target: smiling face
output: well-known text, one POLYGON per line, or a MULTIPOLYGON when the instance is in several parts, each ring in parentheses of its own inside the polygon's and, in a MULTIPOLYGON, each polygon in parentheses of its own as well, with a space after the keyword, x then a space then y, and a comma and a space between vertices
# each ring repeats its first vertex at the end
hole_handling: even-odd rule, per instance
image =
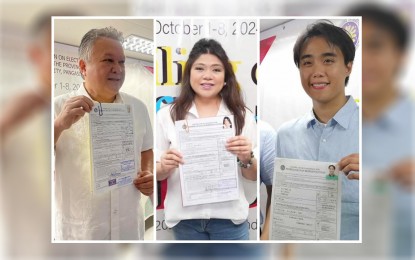
POLYGON ((231 123, 229 118, 224 118, 223 122, 224 128, 231 128, 231 123))
POLYGON ((218 98, 220 92, 224 86, 225 76, 225 70, 223 65, 219 58, 214 55, 210 54, 202 54, 196 59, 191 68, 190 75, 190 83, 191 87, 196 94, 195 98, 210 99, 214 99, 218 98))
POLYGON ((345 98, 345 78, 350 75, 352 67, 352 63, 344 64, 344 57, 341 51, 338 47, 329 45, 326 39, 317 36, 311 38, 305 43, 300 55, 299 69, 302 85, 305 91, 312 99, 314 104, 338 104, 344 102, 345 98))
POLYGON ((113 39, 101 37, 94 42, 91 53, 88 61, 80 60, 80 68, 85 80, 85 86, 92 98, 100 102, 112 102, 124 82, 125 76, 125 55, 121 43, 113 39))
POLYGON ((329 166, 329 175, 334 175, 335 169, 335 167, 331 166, 329 166))

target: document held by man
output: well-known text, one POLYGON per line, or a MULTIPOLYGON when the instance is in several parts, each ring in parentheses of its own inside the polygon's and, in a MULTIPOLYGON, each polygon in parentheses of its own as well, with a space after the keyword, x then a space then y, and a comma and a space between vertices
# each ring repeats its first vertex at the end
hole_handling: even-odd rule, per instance
POLYGON ((123 104, 116 104, 103 103, 99 104, 95 104, 89 116, 91 158, 92 180, 92 192, 103 192, 127 185, 132 183, 137 173, 137 158, 135 141, 134 136, 134 125, 131 105, 123 104))
POLYGON ((277 158, 275 162, 271 208, 271 239, 276 240, 340 240, 341 204, 341 180, 336 163, 277 158))
POLYGON ((183 205, 186 206, 235 200, 239 198, 238 179, 236 156, 227 151, 225 146, 226 140, 235 135, 234 129, 232 127, 234 121, 233 116, 228 116, 214 117, 198 119, 175 121, 176 132, 179 142, 179 149, 183 156, 184 164, 179 166, 183 205))

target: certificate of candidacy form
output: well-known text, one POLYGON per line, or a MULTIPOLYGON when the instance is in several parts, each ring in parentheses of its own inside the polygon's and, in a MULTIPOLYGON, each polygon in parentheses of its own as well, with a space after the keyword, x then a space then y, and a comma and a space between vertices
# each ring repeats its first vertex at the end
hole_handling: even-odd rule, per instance
POLYGON ((177 121, 175 122, 176 132, 179 142, 179 149, 183 156, 184 164, 179 166, 183 206, 195 205, 235 200, 239 198, 238 176, 236 156, 227 151, 225 146, 226 140, 235 135, 235 131, 232 127, 234 120, 232 115, 226 116, 177 121))
POLYGON ((92 188, 93 192, 101 192, 111 190, 115 188, 124 186, 132 183, 137 173, 137 161, 136 148, 134 136, 134 125, 131 105, 123 104, 102 103, 100 104, 95 104, 89 116, 90 137, 91 157, 92 179, 92 188))
POLYGON ((341 206, 341 178, 337 175, 339 174, 338 167, 335 163, 301 160, 276 158, 275 163, 271 207, 271 239, 276 240, 340 240, 341 206))

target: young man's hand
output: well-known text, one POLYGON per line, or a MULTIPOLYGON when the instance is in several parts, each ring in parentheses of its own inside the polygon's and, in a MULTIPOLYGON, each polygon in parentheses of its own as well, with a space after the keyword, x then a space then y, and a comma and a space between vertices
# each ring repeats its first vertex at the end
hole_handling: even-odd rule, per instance
POLYGON ((359 169, 360 171, 359 157, 359 153, 354 153, 356 154, 351 154, 341 159, 339 163, 339 170, 343 172, 347 177, 348 179, 352 179, 359 180, 360 178, 359 169))

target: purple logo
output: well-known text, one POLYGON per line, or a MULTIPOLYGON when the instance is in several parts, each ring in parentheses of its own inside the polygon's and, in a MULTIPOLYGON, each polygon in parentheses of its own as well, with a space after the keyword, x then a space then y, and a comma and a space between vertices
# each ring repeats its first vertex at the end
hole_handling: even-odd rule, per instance
POLYGON ((116 183, 116 179, 111 179, 113 180, 109 180, 108 184, 109 182, 109 186, 115 185, 116 183))
POLYGON ((342 27, 349 35, 353 41, 354 45, 357 46, 359 42, 360 33, 358 23, 360 22, 357 20, 352 20, 345 22, 342 27))

